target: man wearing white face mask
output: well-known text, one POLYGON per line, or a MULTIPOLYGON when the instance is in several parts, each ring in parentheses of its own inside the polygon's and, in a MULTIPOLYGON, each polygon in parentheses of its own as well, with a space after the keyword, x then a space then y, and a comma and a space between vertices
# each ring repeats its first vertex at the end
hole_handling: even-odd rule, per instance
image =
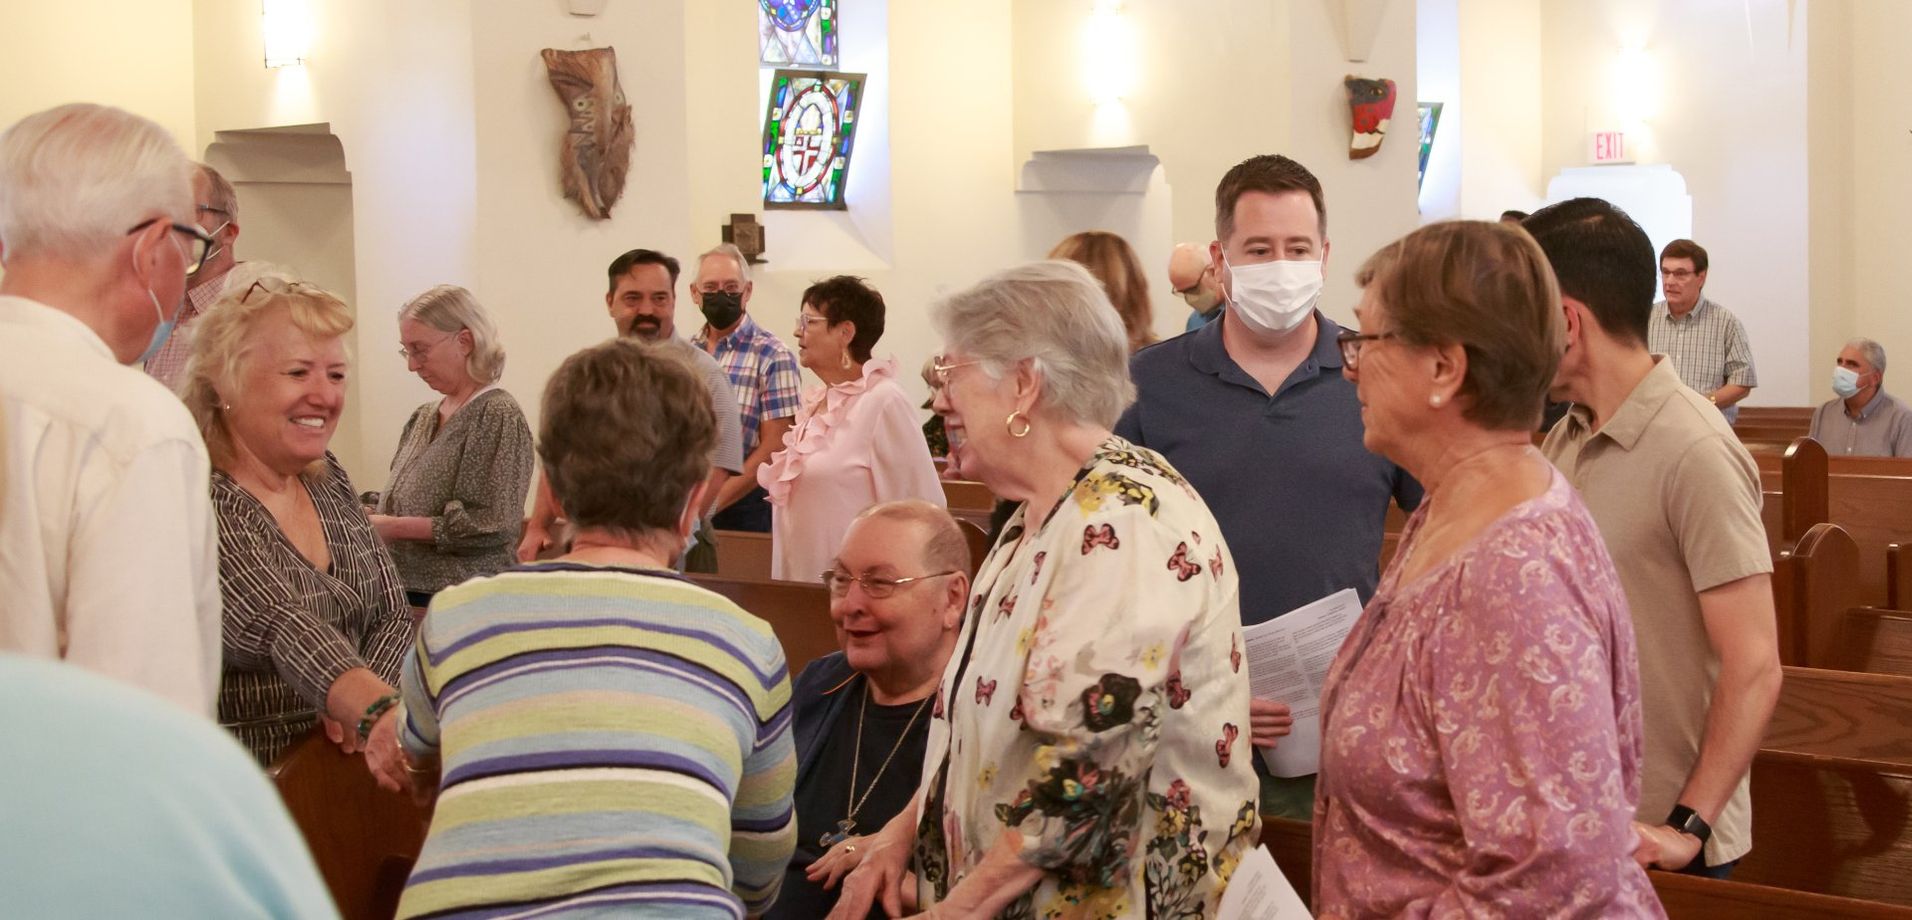
POLYGON ((143 687, 201 714, 211 714, 220 674, 221 609, 207 452, 182 402, 131 364, 158 351, 176 317, 188 272, 201 262, 211 239, 193 220, 189 161, 163 128, 121 110, 76 103, 31 115, 0 134, 0 399, 4 403, 6 510, 0 533, 0 650, 58 659, 143 687))
MULTIPOLYGON (((1238 164, 1223 177, 1216 194, 1216 241, 1209 246, 1211 268, 1221 284, 1225 308, 1218 322, 1136 353, 1130 368, 1139 396, 1116 426, 1115 434, 1164 454, 1212 508, 1240 573, 1242 623, 1261 623, 1342 589, 1355 588, 1364 604, 1376 587, 1387 508, 1390 500, 1411 511, 1421 500, 1421 486, 1391 462, 1364 449, 1362 411, 1354 386, 1343 377, 1338 325, 1317 310, 1328 249, 1324 200, 1319 182, 1305 167, 1287 157, 1263 154, 1238 164)), ((1263 778, 1263 812, 1306 819, 1312 815, 1312 781, 1263 778)), ((1257 747, 1277 745, 1293 721, 1283 700, 1254 700, 1250 733, 1257 747)))
POLYGON ((1819 406, 1814 415, 1809 435, 1834 455, 1853 456, 1912 457, 1912 409, 1883 391, 1882 382, 1887 358, 1881 345, 1871 339, 1855 338, 1846 344, 1839 354, 1833 372, 1832 387, 1838 398, 1819 406))

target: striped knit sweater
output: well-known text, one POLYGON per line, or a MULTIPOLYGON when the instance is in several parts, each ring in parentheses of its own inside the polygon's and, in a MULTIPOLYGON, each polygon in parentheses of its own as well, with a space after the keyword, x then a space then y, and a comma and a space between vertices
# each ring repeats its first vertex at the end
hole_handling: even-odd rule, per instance
POLYGON ((403 667, 401 741, 412 757, 441 756, 443 782, 429 833, 400 903, 399 917, 739 917, 764 911, 772 902, 796 841, 788 676, 782 649, 768 625, 715 594, 666 573, 546 562, 463 583, 438 594, 403 667))

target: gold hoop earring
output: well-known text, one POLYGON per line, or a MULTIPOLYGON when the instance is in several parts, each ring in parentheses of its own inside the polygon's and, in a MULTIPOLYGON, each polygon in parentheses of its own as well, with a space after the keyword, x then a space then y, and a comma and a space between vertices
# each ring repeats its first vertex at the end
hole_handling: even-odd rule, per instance
POLYGON ((1022 438, 1027 436, 1033 428, 1031 421, 1022 411, 1018 410, 1010 412, 1005 421, 1007 431, 1013 438, 1022 438), (1019 432, 1014 426, 1019 416, 1024 425, 1019 432))

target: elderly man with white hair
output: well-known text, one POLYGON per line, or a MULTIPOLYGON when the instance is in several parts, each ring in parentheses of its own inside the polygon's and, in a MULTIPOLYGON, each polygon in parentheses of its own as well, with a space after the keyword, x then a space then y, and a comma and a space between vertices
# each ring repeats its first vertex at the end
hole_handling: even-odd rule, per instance
POLYGON ((73 104, 30 115, 0 134, 0 403, 4 403, 7 491, 0 539, 0 649, 68 661, 153 691, 197 712, 211 714, 220 672, 220 601, 207 451, 182 403, 133 365, 163 345, 177 316, 188 274, 200 264, 212 239, 194 221, 190 162, 163 128, 136 115, 96 105, 73 104))
POLYGON ((1809 436, 1821 443, 1831 455, 1850 456, 1912 457, 1912 409, 1884 392, 1882 382, 1886 366, 1886 355, 1881 344, 1866 338, 1856 338, 1846 343, 1837 357, 1831 386, 1838 398, 1822 404, 1814 413, 1809 436))

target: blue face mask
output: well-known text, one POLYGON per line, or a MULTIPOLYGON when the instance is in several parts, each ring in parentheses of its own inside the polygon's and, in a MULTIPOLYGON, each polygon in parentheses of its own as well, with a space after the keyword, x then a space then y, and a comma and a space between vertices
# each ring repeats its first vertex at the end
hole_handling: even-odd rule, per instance
POLYGON ((1843 398, 1849 398, 1857 394, 1861 388, 1859 381, 1860 377, 1855 371, 1844 367, 1835 367, 1833 371, 1832 388, 1837 395, 1843 398))
POLYGON ((135 363, 143 365, 157 355, 160 350, 172 334, 177 324, 177 310, 173 318, 167 319, 154 291, 148 289, 149 297, 152 301, 160 321, 154 330, 149 344, 135 363))

